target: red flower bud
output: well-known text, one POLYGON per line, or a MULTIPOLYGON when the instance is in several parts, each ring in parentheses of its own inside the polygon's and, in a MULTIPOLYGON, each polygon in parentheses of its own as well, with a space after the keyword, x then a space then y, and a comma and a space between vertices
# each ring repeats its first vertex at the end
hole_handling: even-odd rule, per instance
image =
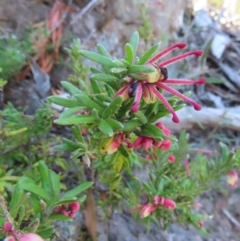
POLYGON ((39 235, 32 233, 27 233, 25 234, 18 239, 18 241, 44 241, 39 235))

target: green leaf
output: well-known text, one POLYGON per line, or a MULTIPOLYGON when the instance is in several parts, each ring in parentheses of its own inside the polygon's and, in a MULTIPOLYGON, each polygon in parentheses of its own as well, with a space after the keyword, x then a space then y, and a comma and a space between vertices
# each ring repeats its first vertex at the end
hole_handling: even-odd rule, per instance
POLYGON ((104 102, 112 102, 112 98, 108 95, 106 94, 108 93, 104 93, 100 94, 96 94, 95 97, 100 100, 104 102))
POLYGON ((126 74, 127 70, 127 68, 121 67, 114 67, 116 68, 111 68, 110 71, 110 73, 115 74, 126 74))
POLYGON ((102 73, 101 71, 94 67, 90 67, 90 71, 91 70, 93 74, 102 73))
POLYGON ((83 136, 82 137, 82 132, 81 128, 77 125, 76 125, 72 127, 72 132, 75 138, 78 142, 84 143, 83 136))
POLYGON ((69 217, 58 213, 53 213, 49 216, 48 221, 72 221, 72 218, 69 217))
POLYGON ((132 46, 128 43, 125 45, 125 58, 131 65, 133 63, 134 55, 134 54, 132 46))
POLYGON ((60 192, 60 182, 59 177, 54 171, 50 170, 49 171, 50 181, 51 185, 52 193, 53 191, 52 197, 54 201, 58 200, 58 199, 60 192))
POLYGON ((20 207, 22 198, 24 193, 23 189, 20 186, 19 182, 18 182, 15 187, 13 192, 11 200, 9 205, 10 213, 13 219, 16 215, 17 215, 19 207, 20 207))
POLYGON ((99 85, 95 79, 91 78, 90 77, 90 81, 92 89, 93 90, 95 94, 101 94, 101 88, 100 90, 99 85))
POLYGON ((64 88, 65 89, 70 93, 73 95, 79 94, 83 94, 83 91, 78 88, 69 82, 65 81, 61 81, 61 84, 64 88))
POLYGON ((124 126, 123 131, 126 132, 132 132, 136 130, 136 128, 142 125, 142 122, 136 119, 134 119, 124 124, 124 126))
POLYGON ((111 59, 111 56, 110 55, 103 45, 99 44, 97 44, 97 48, 100 54, 106 57, 111 59))
POLYGON ((54 148, 58 150, 72 152, 76 150, 76 147, 73 147, 67 144, 58 144, 60 145, 55 145, 54 148))
POLYGON ((105 120, 101 119, 100 120, 99 125, 98 127, 101 132, 110 137, 113 136, 114 133, 111 127, 105 120))
POLYGON ((0 80, 0 88, 4 87, 7 83, 7 81, 5 80, 0 80))
POLYGON ((115 65, 111 59, 100 54, 89 51, 84 50, 80 50, 79 53, 83 56, 89 59, 102 65, 110 68, 115 67, 115 65))
POLYGON ((54 202, 54 207, 57 207, 64 204, 68 204, 74 202, 78 201, 77 200, 77 198, 75 197, 73 198, 68 198, 62 199, 59 201, 55 203, 54 202))
POLYGON ((42 229, 37 231, 37 234, 43 238, 43 239, 47 239, 48 238, 55 233, 55 230, 53 226, 51 226, 45 229, 42 229))
POLYGON ((66 125, 83 124, 89 124, 96 123, 97 121, 94 117, 90 116, 85 116, 80 115, 76 116, 67 118, 59 119, 55 120, 54 123, 61 125, 66 125))
POLYGON ((115 92, 111 86, 107 84, 104 85, 107 92, 110 97, 113 97, 115 94, 115 92))
POLYGON ((143 126, 142 125, 142 129, 141 134, 144 136, 151 137, 155 139, 159 139, 161 140, 167 137, 165 135, 157 126, 151 124, 147 124, 143 126))
POLYGON ((75 188, 67 192, 63 195, 62 199, 72 198, 78 195, 82 192, 89 188, 93 185, 93 182, 85 182, 81 184, 75 188))
POLYGON ((50 200, 50 196, 48 195, 44 189, 36 185, 33 180, 27 177, 21 177, 19 181, 20 185, 21 188, 25 190, 33 193, 37 195, 42 197, 44 200, 48 201, 50 200))
POLYGON ((95 109, 94 108, 98 110, 99 111, 103 109, 95 102, 90 98, 87 96, 83 94, 84 95, 76 95, 76 98, 86 106, 91 109, 95 109))
POLYGON ((70 99, 64 98, 57 96, 52 96, 48 97, 48 100, 53 103, 61 106, 70 108, 73 107, 79 107, 80 105, 80 103, 78 101, 70 99))
POLYGON ((50 183, 50 179, 48 169, 46 165, 43 161, 40 161, 38 167, 38 168, 40 174, 42 187, 49 197, 52 195, 52 192, 50 183))
POLYGON ((145 52, 139 59, 138 64, 144 64, 154 55, 155 55, 156 52, 159 48, 161 44, 162 43, 158 43, 154 45, 145 52))
POLYGON ((75 107, 67 109, 66 109, 60 114, 59 118, 66 118, 72 115, 77 113, 81 110, 86 110, 86 107, 84 106, 85 107, 81 106, 77 106, 79 107, 75 107))
POLYGON ((118 78, 114 76, 109 74, 100 73, 98 74, 94 74, 91 76, 91 80, 92 79, 99 81, 102 81, 108 83, 115 83, 117 81, 119 82, 120 81, 119 78, 118 78))
POLYGON ((129 67, 128 72, 128 74, 143 73, 151 73, 155 71, 155 68, 151 66, 139 65, 131 65, 133 66, 129 67))
POLYGON ((117 113, 117 112, 121 106, 123 102, 123 97, 121 96, 117 96, 117 97, 113 99, 113 100, 107 108, 103 111, 102 118, 106 119, 110 117, 116 113, 117 113))
POLYGON ((144 124, 146 124, 148 121, 147 117, 146 117, 142 111, 139 111, 133 114, 144 124))
POLYGON ((106 119, 106 122, 110 125, 113 130, 115 130, 119 131, 123 129, 123 124, 120 122, 114 119, 108 118, 110 119, 106 119))
POLYGON ((39 195, 33 194, 31 194, 30 199, 31 206, 36 214, 37 214, 41 213, 42 209, 41 208, 40 200, 38 196, 39 195))
POLYGON ((213 84, 220 84, 225 83, 225 80, 220 78, 214 77, 206 77, 206 83, 213 84))
POLYGON ((134 31, 130 38, 130 41, 129 42, 132 48, 133 52, 133 59, 135 55, 136 57, 136 54, 139 42, 139 34, 136 30, 135 33, 134 31))

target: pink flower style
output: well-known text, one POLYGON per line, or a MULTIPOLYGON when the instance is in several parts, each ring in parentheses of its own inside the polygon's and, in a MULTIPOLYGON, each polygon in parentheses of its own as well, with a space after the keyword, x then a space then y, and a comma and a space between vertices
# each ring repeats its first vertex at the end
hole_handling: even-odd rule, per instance
POLYGON ((198 57, 202 56, 203 52, 202 50, 191 51, 169 59, 160 63, 156 63, 168 53, 172 51, 177 48, 182 49, 186 47, 186 43, 178 43, 170 47, 159 53, 148 61, 146 65, 152 67, 156 70, 147 75, 146 79, 139 81, 132 79, 117 92, 115 96, 121 95, 125 100, 134 96, 134 103, 131 108, 132 112, 137 112, 142 98, 147 104, 154 103, 159 99, 169 111, 172 114, 173 118, 172 117, 173 122, 178 123, 179 119, 174 110, 167 100, 158 89, 166 91, 178 97, 193 106, 195 110, 200 110, 202 107, 191 99, 172 88, 167 85, 187 85, 204 84, 206 79, 202 78, 196 80, 180 79, 176 79, 168 78, 168 71, 166 67, 176 62, 180 61, 189 57, 194 56, 198 57))
POLYGON ((145 203, 138 207, 131 209, 130 212, 140 211, 140 218, 144 218, 148 216, 153 212, 160 206, 162 206, 166 208, 166 209, 173 210, 176 208, 176 204, 173 200, 155 195, 153 199, 153 204, 147 203, 145 203))
MULTIPOLYGON (((169 139, 165 139, 161 141, 157 141, 150 137, 144 136, 139 136, 136 140, 133 145, 134 148, 138 148, 142 147, 144 150, 148 150, 148 149, 153 147, 154 148, 159 148, 164 151, 170 149, 171 145, 171 141, 169 139)), ((163 124, 159 122, 159 123, 156 124, 157 127, 162 130, 167 137, 168 137, 172 134, 170 134, 170 130, 166 128, 163 124)))

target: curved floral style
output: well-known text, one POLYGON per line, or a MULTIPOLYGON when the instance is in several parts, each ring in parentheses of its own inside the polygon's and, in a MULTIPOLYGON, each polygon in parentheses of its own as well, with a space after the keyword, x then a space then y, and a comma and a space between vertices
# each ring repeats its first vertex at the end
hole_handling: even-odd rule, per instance
POLYGON ((192 56, 198 57, 202 56, 203 52, 202 50, 191 51, 169 59, 160 63, 157 63, 160 59, 170 52, 177 48, 182 49, 186 47, 186 43, 178 43, 166 49, 155 56, 148 61, 146 65, 148 66, 152 66, 155 70, 151 73, 147 75, 146 79, 140 81, 132 79, 124 86, 117 92, 115 96, 121 95, 125 99, 129 98, 134 96, 134 103, 131 109, 133 113, 138 111, 141 100, 142 98, 148 104, 156 102, 158 98, 169 111, 172 114, 173 118, 172 117, 173 122, 178 123, 179 119, 175 112, 173 108, 166 99, 161 92, 162 89, 178 97, 184 101, 192 105, 195 110, 201 110, 201 106, 193 100, 182 94, 168 85, 189 85, 204 84, 206 79, 202 78, 196 80, 182 79, 178 79, 168 78, 168 72, 166 67, 179 61, 183 60, 192 56))

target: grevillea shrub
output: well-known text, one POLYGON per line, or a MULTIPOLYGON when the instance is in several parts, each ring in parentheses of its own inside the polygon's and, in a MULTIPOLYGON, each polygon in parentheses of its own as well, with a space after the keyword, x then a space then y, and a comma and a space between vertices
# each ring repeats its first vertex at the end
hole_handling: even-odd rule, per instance
POLYGON ((72 139, 63 138, 63 144, 56 146, 59 150, 70 152, 72 160, 80 159, 84 168, 83 176, 93 182, 87 182, 66 193, 58 201, 59 186, 54 200, 48 197, 56 191, 55 181, 57 175, 50 170, 42 172, 43 162, 39 165, 41 181, 34 184, 26 178, 22 178, 15 188, 12 199, 9 205, 11 220, 4 220, 16 225, 4 230, 5 234, 21 241, 26 233, 36 233, 45 239, 54 237, 54 230, 51 225, 52 215, 56 221, 59 217, 63 220, 72 218, 80 208, 81 200, 76 200, 74 196, 92 185, 92 187, 98 202, 104 209, 128 207, 128 211, 149 225, 153 222, 166 228, 170 223, 189 224, 204 232, 204 217, 196 213, 195 206, 195 198, 205 191, 213 189, 216 182, 225 177, 231 187, 236 187, 238 180, 238 171, 240 167, 240 152, 228 150, 227 146, 221 142, 217 151, 205 152, 193 148, 189 142, 189 135, 184 131, 177 137, 172 135, 167 125, 162 125, 161 118, 170 114, 173 122, 177 123, 181 121, 176 113, 187 104, 191 104, 196 111, 201 111, 201 106, 189 97, 190 93, 181 93, 174 87, 180 85, 201 85, 205 83, 205 79, 200 76, 197 80, 177 79, 168 75, 168 66, 188 58, 197 61, 203 54, 203 50, 196 50, 177 55, 176 57, 166 58, 167 54, 173 51, 180 51, 186 47, 185 43, 174 44, 163 51, 159 51, 160 44, 155 44, 138 57, 138 48, 139 36, 135 31, 125 46, 125 56, 121 59, 113 58, 102 45, 98 44, 97 49, 98 53, 81 49, 80 41, 76 39, 68 51, 72 61, 72 65, 75 75, 70 76, 68 81, 62 81, 63 88, 72 95, 67 99, 57 96, 49 96, 49 101, 66 108, 53 122, 58 125, 66 125, 71 127, 72 139), (20 184, 23 190, 31 193, 31 206, 35 214, 31 227, 24 227, 19 220, 19 213, 23 204, 12 204, 20 184), (93 62, 89 80, 86 75, 82 80, 82 72, 79 64, 84 57, 93 62), (138 171, 145 172, 147 177, 142 180, 138 177, 138 171), (34 191, 31 187, 40 188, 36 185, 41 183, 41 192, 34 191), (43 231, 52 228, 49 235, 43 231), (165 91, 172 96, 166 97, 165 91), (49 185, 44 181, 50 179, 49 185), (105 186, 104 191, 100 186, 105 186))

